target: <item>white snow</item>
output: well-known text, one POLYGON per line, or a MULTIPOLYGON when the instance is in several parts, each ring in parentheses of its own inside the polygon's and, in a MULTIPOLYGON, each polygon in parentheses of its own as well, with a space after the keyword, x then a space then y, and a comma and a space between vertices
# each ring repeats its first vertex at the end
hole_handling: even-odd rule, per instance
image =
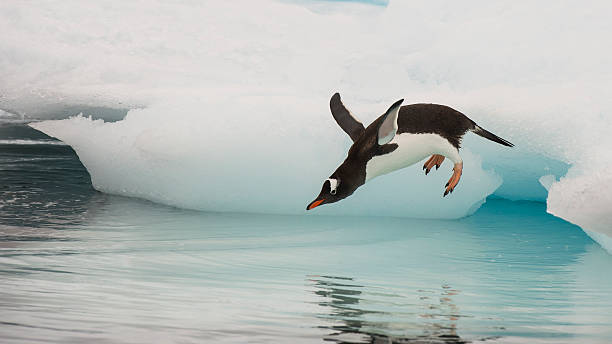
POLYGON ((62 104, 132 109, 125 120, 111 124, 80 117, 32 124, 39 129, 73 146, 90 172, 96 188, 103 191, 136 196, 190 208, 229 211, 300 212, 318 192, 321 184, 342 160, 350 141, 332 120, 326 103, 333 92, 340 91, 345 104, 366 124, 403 97, 406 103, 429 102, 447 104, 463 112, 484 128, 516 144, 512 150, 473 136, 464 140, 464 177, 451 198, 441 199, 443 186, 450 175, 450 165, 425 177, 418 166, 373 180, 346 201, 320 208, 322 213, 357 213, 433 217, 459 217, 470 213, 503 182, 496 195, 513 199, 547 200, 549 212, 581 226, 603 245, 612 234, 612 155, 611 120, 612 46, 609 42, 611 2, 559 2, 469 1, 460 3, 391 1, 387 7, 343 4, 348 10, 326 10, 325 5, 301 6, 302 2, 250 1, 175 2, 171 1, 123 2, 41 1, 35 6, 16 0, 0 2, 0 108, 43 119, 62 104), (545 180, 549 193, 538 181, 546 175, 545 180))

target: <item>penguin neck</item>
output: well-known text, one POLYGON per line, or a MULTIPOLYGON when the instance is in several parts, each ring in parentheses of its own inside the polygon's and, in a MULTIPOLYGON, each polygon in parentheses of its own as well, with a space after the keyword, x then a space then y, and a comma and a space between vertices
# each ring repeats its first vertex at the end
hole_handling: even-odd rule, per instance
POLYGON ((363 185, 366 181, 365 176, 366 178, 366 167, 365 163, 360 163, 358 160, 347 158, 338 168, 332 175, 330 178, 335 178, 339 179, 341 184, 345 187, 350 187, 351 191, 351 194, 358 188, 363 185))

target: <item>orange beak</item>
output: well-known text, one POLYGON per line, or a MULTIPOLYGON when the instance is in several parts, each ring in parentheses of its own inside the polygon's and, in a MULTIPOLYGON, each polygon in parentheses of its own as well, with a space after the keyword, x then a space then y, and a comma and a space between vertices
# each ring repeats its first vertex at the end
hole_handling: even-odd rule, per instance
POLYGON ((310 210, 322 204, 325 200, 326 199, 319 199, 321 200, 317 200, 313 201, 309 206, 308 204, 307 210, 310 210))

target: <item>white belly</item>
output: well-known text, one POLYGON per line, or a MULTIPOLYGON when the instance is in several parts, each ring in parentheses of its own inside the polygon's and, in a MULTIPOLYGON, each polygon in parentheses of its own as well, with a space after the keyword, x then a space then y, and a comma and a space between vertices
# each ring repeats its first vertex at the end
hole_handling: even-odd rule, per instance
POLYGON ((442 155, 450 159, 454 164, 462 161, 457 148, 451 145, 448 140, 436 134, 414 134, 404 133, 395 136, 389 144, 397 144, 398 148, 394 151, 388 154, 373 157, 366 165, 366 181, 380 175, 386 174, 391 172, 414 164, 422 160, 431 155, 436 154, 442 155))

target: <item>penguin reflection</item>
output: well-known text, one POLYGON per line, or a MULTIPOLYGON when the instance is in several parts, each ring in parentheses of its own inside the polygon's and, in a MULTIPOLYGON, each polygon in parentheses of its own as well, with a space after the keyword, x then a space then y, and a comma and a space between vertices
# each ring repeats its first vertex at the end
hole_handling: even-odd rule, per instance
MULTIPOLYGON (((420 324, 421 334, 410 337, 402 337, 379 334, 373 331, 389 332, 391 324, 363 320, 364 316, 370 314, 385 314, 385 312, 362 309, 360 302, 365 299, 363 293, 369 287, 354 283, 352 278, 333 276, 308 276, 310 281, 314 283, 316 289, 313 293, 325 299, 317 303, 321 306, 330 308, 329 314, 321 315, 322 318, 338 320, 343 324, 324 327, 333 330, 324 340, 340 343, 403 343, 415 341, 423 341, 450 344, 468 343, 457 335, 457 321, 459 317, 459 310, 451 298, 459 292, 446 285, 442 286, 442 292, 438 294, 431 291, 419 290, 422 312, 418 317, 426 319, 443 319, 443 321, 432 324, 420 324), (430 302, 434 299, 438 299, 437 305, 430 302)), ((414 324, 407 323, 406 327, 414 328, 414 324)))

